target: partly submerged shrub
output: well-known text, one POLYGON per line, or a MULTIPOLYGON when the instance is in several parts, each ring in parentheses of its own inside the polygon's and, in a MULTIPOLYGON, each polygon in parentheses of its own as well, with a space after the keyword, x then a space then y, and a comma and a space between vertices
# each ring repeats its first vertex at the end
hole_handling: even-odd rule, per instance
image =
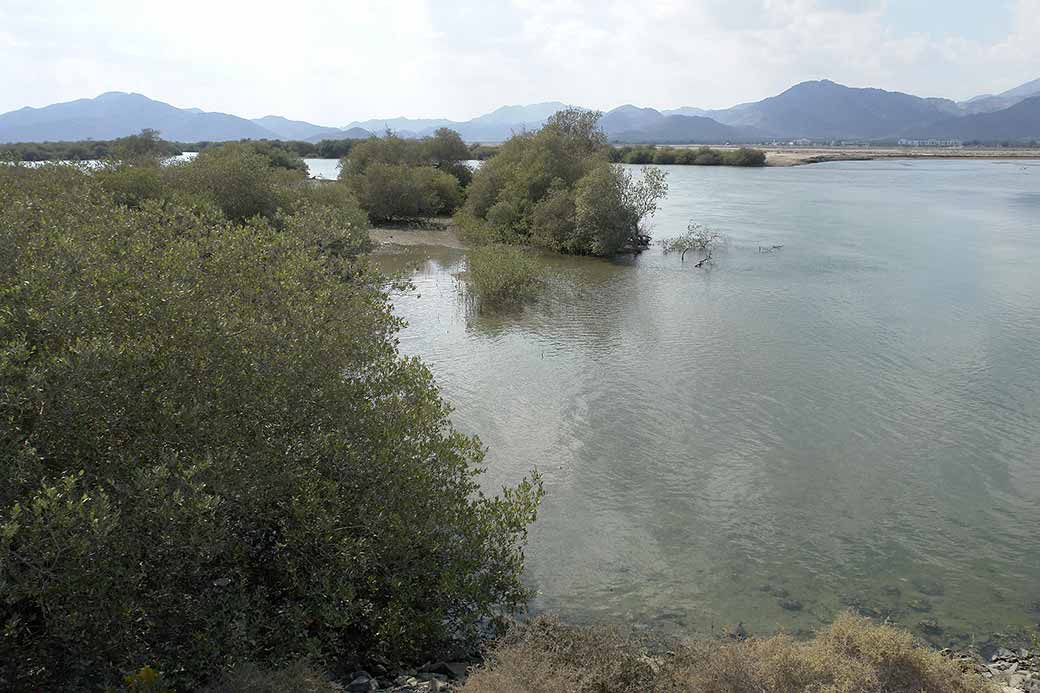
POLYGON ((529 251, 515 246, 500 244, 488 244, 468 251, 465 280, 470 290, 478 299, 481 306, 499 307, 519 304, 535 296, 543 283, 543 270, 537 258, 529 251))
POLYGON ((641 221, 656 211, 657 203, 668 190, 660 169, 648 168, 638 180, 622 167, 611 164, 603 134, 596 125, 600 114, 576 109, 567 109, 552 116, 540 132, 517 134, 499 148, 498 153, 475 172, 463 209, 456 215, 459 226, 476 236, 493 236, 505 242, 538 245, 562 252, 609 256, 629 246, 642 245, 641 221))

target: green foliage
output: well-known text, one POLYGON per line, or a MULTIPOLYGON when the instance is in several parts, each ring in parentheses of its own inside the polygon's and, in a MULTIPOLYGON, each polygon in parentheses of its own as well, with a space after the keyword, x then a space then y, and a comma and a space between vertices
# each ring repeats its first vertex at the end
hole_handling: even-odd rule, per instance
POLYGON ((134 162, 152 162, 156 163, 163 158, 169 156, 169 144, 160 139, 159 132, 153 129, 144 129, 138 134, 117 139, 111 142, 112 157, 121 161, 134 162))
MULTIPOLYGON (((123 675, 149 665, 177 690, 196 688, 216 673, 250 661, 273 669, 305 656, 327 662, 339 655, 419 657, 474 637, 479 619, 521 605, 528 595, 519 582, 527 525, 533 520, 540 494, 537 477, 489 498, 478 487, 484 452, 479 440, 456 433, 427 368, 395 350, 400 322, 392 313, 380 278, 329 245, 354 242, 359 213, 295 196, 271 218, 238 223, 170 196, 131 207, 118 204, 95 176, 66 167, 26 168, 0 167, 0 620, 0 690, 94 690, 121 685, 123 675)), ((176 177, 197 174, 216 184, 215 172, 242 172, 266 182, 249 153, 232 147, 229 154, 208 153, 200 167, 177 167, 176 177)))
POLYGON ((70 142, 45 142, 0 144, 0 160, 33 162, 38 161, 85 161, 92 160, 138 158, 144 153, 148 159, 175 156, 185 151, 180 145, 159 139, 159 133, 153 130, 144 130, 141 134, 113 140, 93 140, 70 142))
POLYGON ((469 251, 467 258, 467 269, 465 280, 472 294, 479 300, 481 309, 515 306, 534 297, 544 283, 542 267, 530 251, 514 246, 495 244, 488 244, 469 251))
POLYGON ((469 159, 474 160, 485 161, 498 153, 498 145, 491 145, 474 143, 469 145, 469 159))
POLYGON ((171 186, 189 193, 210 198, 230 221, 240 222, 255 216, 273 217, 282 202, 279 196, 283 187, 293 181, 302 181, 303 176, 297 172, 275 169, 270 158, 248 143, 231 143, 202 151, 194 160, 169 166, 168 174, 171 186))
POLYGON ((147 200, 161 199, 167 192, 164 182, 162 172, 158 166, 137 166, 126 164, 108 163, 95 173, 104 188, 111 192, 117 203, 132 207, 138 207, 147 200))
POLYGON ((630 164, 686 165, 756 167, 765 165, 766 156, 764 151, 742 147, 737 149, 713 149, 708 147, 690 148, 647 146, 611 147, 610 155, 611 161, 630 164))
POLYGON ((456 132, 442 127, 431 137, 419 140, 405 139, 388 130, 382 138, 376 137, 356 142, 347 157, 342 160, 339 178, 352 188, 373 221, 390 221, 453 213, 463 201, 462 187, 470 182, 472 174, 464 162, 469 157, 469 150, 456 132))
POLYGON ((373 221, 386 221, 424 217, 451 213, 460 203, 462 193, 457 180, 452 175, 427 166, 380 163, 367 164, 364 174, 349 176, 348 182, 373 221))
MULTIPOLYGON (((372 244, 368 231, 368 218, 354 200, 350 197, 345 201, 335 204, 301 204, 292 212, 280 211, 276 218, 276 223, 284 232, 311 243, 321 251, 345 257, 355 257, 371 250, 372 244)), ((324 184, 320 187, 333 187, 324 184)))
POLYGON ((321 140, 316 146, 313 155, 319 158, 340 159, 347 156, 350 152, 356 140, 350 139, 343 139, 339 140, 321 140))
MULTIPOLYGON (((304 174, 308 174, 308 168, 301 155, 294 150, 293 143, 286 143, 278 141, 260 140, 240 143, 231 146, 243 147, 263 156, 267 159, 268 166, 272 168, 294 171, 304 174)), ((223 149, 229 145, 222 145, 223 149)))
POLYGON ((603 134, 596 127, 599 113, 570 109, 554 114, 540 132, 518 134, 498 148, 498 153, 478 170, 468 191, 465 207, 455 218, 465 238, 472 240, 496 240, 514 243, 530 243, 561 252, 580 254, 611 255, 627 247, 640 247, 645 239, 638 224, 656 210, 656 202, 667 190, 662 172, 652 169, 645 171, 643 181, 635 181, 627 171, 610 164, 603 134))

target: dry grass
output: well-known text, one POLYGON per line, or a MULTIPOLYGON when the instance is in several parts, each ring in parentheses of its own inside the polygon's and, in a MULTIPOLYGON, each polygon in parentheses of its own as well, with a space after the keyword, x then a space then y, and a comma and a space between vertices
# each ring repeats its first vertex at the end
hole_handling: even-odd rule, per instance
POLYGON ((316 671, 304 662, 298 662, 276 671, 271 671, 252 665, 245 665, 222 675, 202 689, 200 693, 341 693, 343 688, 335 684, 322 674, 316 671))
POLYGON ((995 689, 973 673, 963 674, 956 663, 927 648, 917 646, 909 633, 846 614, 807 643, 782 636, 738 642, 692 642, 679 647, 673 655, 661 658, 649 658, 639 645, 622 638, 616 630, 567 626, 546 618, 516 629, 492 654, 486 666, 471 675, 463 693, 632 693, 639 691, 666 693, 991 693, 995 689))

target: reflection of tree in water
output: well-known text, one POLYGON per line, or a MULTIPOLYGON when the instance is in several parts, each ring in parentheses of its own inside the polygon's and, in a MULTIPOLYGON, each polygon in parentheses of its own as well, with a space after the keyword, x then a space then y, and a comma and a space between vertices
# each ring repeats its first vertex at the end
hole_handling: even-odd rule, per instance
POLYGON ((635 269, 636 259, 626 255, 614 260, 542 254, 548 279, 546 288, 537 300, 528 305, 493 311, 466 310, 466 328, 484 337, 497 338, 512 331, 519 331, 555 347, 585 348, 595 352, 610 352, 623 341, 625 324, 631 324, 631 314, 638 310, 639 293, 635 290, 636 274, 635 269))

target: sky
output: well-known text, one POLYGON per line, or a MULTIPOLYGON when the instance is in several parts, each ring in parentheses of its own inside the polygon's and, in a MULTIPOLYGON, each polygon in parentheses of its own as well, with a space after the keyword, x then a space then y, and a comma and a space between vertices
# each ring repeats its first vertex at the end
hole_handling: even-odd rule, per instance
POLYGON ((798 82, 815 79, 963 100, 979 94, 999 92, 1040 77, 1040 0, 369 0, 296 0, 289 2, 182 0, 174 3, 133 0, 0 0, 0 112, 94 96, 107 91, 133 91, 176 105, 252 117, 274 114, 337 127, 355 120, 401 116, 468 119, 503 105, 558 101, 605 110, 628 103, 659 108, 722 108, 776 94, 798 82))

